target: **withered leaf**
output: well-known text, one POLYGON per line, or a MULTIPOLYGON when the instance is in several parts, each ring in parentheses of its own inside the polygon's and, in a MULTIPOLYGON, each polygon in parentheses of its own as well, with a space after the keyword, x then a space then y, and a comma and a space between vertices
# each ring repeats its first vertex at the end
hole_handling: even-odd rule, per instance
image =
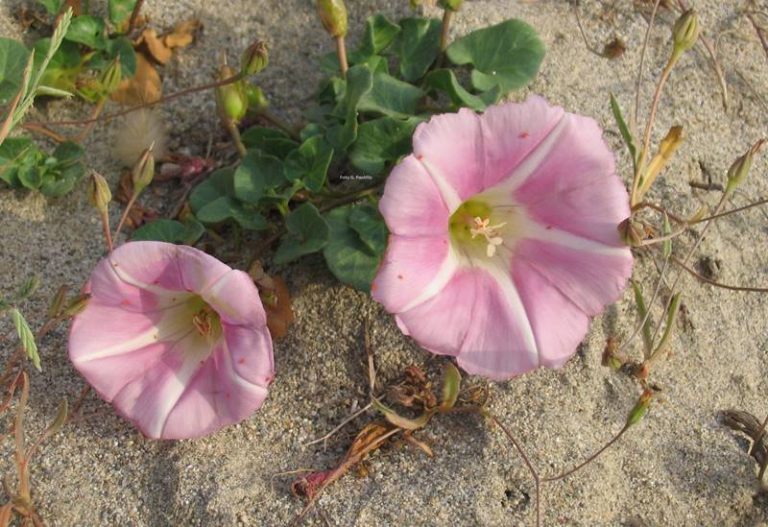
POLYGON ((120 84, 117 90, 112 93, 111 98, 116 102, 132 106, 150 102, 157 102, 162 96, 162 82, 156 69, 142 53, 136 53, 137 62, 135 75, 131 78, 123 80, 120 84))

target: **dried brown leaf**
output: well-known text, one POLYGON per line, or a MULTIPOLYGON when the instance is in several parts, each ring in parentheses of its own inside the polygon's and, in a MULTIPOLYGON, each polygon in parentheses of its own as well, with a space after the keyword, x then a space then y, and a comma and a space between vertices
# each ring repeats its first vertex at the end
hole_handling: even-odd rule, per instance
POLYGON ((143 47, 148 53, 148 57, 160 64, 164 65, 172 58, 172 50, 167 46, 162 38, 158 36, 156 30, 148 28, 143 31, 136 43, 136 47, 143 47))
POLYGON ((136 71, 135 75, 131 78, 123 80, 116 91, 111 94, 112 101, 132 106, 157 101, 162 97, 162 82, 156 69, 146 57, 141 53, 136 53, 137 60, 136 71))
POLYGON ((173 49, 185 47, 193 42, 196 32, 203 26, 199 19, 189 19, 184 21, 177 23, 171 31, 162 36, 163 42, 168 48, 173 49))

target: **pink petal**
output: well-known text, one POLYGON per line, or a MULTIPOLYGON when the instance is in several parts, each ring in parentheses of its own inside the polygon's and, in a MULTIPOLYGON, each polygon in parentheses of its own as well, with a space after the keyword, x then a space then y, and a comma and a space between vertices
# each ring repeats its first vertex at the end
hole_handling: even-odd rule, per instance
POLYGON ((230 337, 228 328, 226 341, 228 345, 222 345, 199 369, 168 417, 163 430, 163 437, 170 439, 196 437, 208 434, 222 427, 239 422, 246 418, 262 405, 267 395, 267 388, 272 376, 271 361, 264 361, 268 349, 271 359, 271 342, 268 348, 263 347, 269 339, 267 335, 237 328, 242 333, 236 337, 230 337), (249 355, 254 359, 249 362, 243 361, 249 355), (236 349, 230 348, 230 342, 236 345, 236 349))
POLYGON ((128 242, 118 247, 107 257, 100 261, 90 278, 89 287, 91 295, 106 304, 120 305, 129 310, 142 311, 157 307, 158 302, 163 303, 169 295, 179 291, 200 291, 217 280, 224 274, 230 270, 228 266, 207 254, 194 248, 166 243, 165 242, 128 242))
POLYGON ((550 106, 542 97, 531 96, 523 103, 510 103, 489 107, 480 117, 485 157, 485 168, 482 174, 482 188, 490 188, 508 176, 548 136, 563 117, 564 113, 563 108, 550 106))
POLYGON ((515 201, 525 206, 531 219, 545 226, 553 226, 585 238, 616 246, 622 245, 617 230, 618 224, 629 216, 628 194, 622 182, 615 174, 614 156, 603 140, 600 128, 592 118, 567 113, 556 140, 548 148, 547 154, 519 188, 513 194, 515 201))
POLYGON ((436 185, 424 167, 413 155, 409 155, 396 166, 387 178, 384 195, 380 201, 379 208, 385 219, 390 232, 406 236, 425 236, 444 235, 449 221, 449 211, 436 185))
MULTIPOLYGON (((459 202, 466 200, 483 189, 483 175, 485 168, 485 158, 480 121, 476 113, 463 107, 459 112, 434 116, 429 121, 418 126, 413 136, 414 155, 426 168, 445 197, 446 193, 455 192, 459 202)), ((452 209, 460 203, 447 203, 452 209)))
POLYGON ((481 374, 494 379, 502 379, 528 371, 538 365, 535 346, 530 326, 519 298, 510 280, 480 269, 463 269, 458 271, 444 289, 431 299, 408 311, 396 314, 398 324, 422 346, 435 353, 458 356, 458 363, 469 373, 481 374))
POLYGON ((455 267, 450 261, 446 261, 449 257, 449 242, 447 234, 431 238, 408 238, 391 234, 387 249, 377 275, 373 282, 371 290, 373 298, 384 305, 388 311, 396 313, 404 309, 427 290, 429 285, 437 278, 444 266, 451 268, 444 271, 453 274, 455 267))
POLYGON ((517 259, 513 265, 513 277, 524 305, 535 336, 541 365, 547 367, 561 367, 576 351, 578 346, 586 334, 589 326, 589 318, 584 311, 568 299, 534 268, 522 259, 517 259))
POLYGON ((272 348, 272 343, 269 332, 263 327, 259 332, 240 326, 231 326, 224 324, 224 334, 226 345, 226 350, 229 354, 232 367, 232 377, 236 376, 249 383, 267 387, 271 383, 274 377, 274 368, 272 348))
POLYGON ((516 246, 514 258, 523 260, 534 269, 556 289, 588 315, 593 316, 602 312, 604 306, 612 303, 619 299, 631 274, 632 258, 629 248, 606 248, 602 251, 581 250, 564 245, 547 241, 528 239, 521 242, 516 246))
POLYGON ((254 328, 266 328, 266 314, 253 281, 247 273, 237 270, 230 270, 201 293, 202 298, 218 313, 222 321, 234 325, 241 325, 254 328))

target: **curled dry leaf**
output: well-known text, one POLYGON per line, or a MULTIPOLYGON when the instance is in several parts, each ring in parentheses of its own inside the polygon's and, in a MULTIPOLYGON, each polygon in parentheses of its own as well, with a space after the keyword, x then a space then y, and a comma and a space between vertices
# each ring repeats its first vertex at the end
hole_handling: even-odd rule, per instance
POLYGON ((133 77, 123 80, 120 84, 117 90, 112 93, 111 97, 113 101, 128 105, 136 105, 144 103, 157 102, 162 96, 162 82, 156 69, 142 53, 136 53, 136 72, 133 77))

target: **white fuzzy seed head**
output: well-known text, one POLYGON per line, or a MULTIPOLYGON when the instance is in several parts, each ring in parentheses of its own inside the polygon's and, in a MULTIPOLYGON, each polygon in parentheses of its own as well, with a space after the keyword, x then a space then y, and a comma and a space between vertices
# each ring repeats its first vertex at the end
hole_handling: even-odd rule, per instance
POLYGON ((128 114, 120 125, 115 137, 113 156, 125 166, 133 166, 145 150, 154 144, 152 152, 155 160, 162 158, 166 154, 167 136, 165 125, 158 112, 147 109, 141 109, 128 114))

